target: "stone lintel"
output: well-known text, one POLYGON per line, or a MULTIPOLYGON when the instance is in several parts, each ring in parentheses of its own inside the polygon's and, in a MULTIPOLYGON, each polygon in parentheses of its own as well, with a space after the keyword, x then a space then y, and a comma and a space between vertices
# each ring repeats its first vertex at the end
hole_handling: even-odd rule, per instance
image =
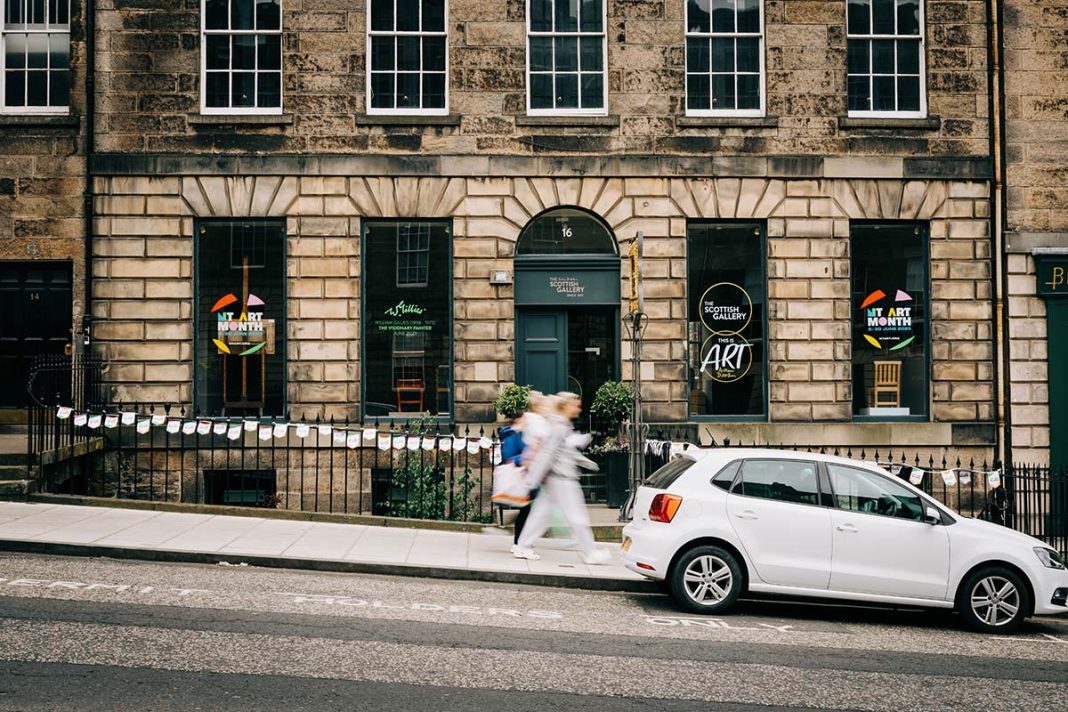
POLYGON ((1061 249, 1068 250, 1068 232, 1018 232, 1006 231, 1005 236, 1005 249, 1007 253, 1040 254, 1047 249, 1061 249))
POLYGON ((923 158, 904 158, 904 179, 990 180, 993 176, 993 161, 988 157, 960 158, 923 158))

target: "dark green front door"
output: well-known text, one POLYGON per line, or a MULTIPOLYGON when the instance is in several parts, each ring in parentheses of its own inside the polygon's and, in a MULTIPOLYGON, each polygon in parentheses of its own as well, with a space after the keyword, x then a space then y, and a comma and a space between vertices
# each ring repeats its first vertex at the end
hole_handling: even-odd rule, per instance
POLYGON ((517 313, 517 331, 518 351, 516 383, 529 385, 544 393, 553 393, 567 389, 567 311, 561 308, 553 309, 519 309, 517 313))
POLYGON ((1064 415, 1068 410, 1068 298, 1050 298, 1046 300, 1047 312, 1048 346, 1049 409, 1050 429, 1050 463, 1055 466, 1068 466, 1068 418, 1064 415))

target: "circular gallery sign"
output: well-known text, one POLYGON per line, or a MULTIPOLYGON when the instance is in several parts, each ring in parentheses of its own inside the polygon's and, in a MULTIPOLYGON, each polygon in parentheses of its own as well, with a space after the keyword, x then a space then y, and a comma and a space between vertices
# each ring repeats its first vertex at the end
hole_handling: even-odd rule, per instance
POLYGON ((750 369, 752 364, 752 346, 743 336, 736 334, 728 334, 722 335, 712 334, 704 343, 701 350, 702 358, 701 369, 709 378, 722 383, 731 383, 744 377, 750 369))
POLYGON ((709 287, 699 300, 700 320, 713 335, 723 335, 738 334, 748 326, 752 318, 753 308, 752 300, 746 291, 739 285, 727 282, 722 282, 709 287))

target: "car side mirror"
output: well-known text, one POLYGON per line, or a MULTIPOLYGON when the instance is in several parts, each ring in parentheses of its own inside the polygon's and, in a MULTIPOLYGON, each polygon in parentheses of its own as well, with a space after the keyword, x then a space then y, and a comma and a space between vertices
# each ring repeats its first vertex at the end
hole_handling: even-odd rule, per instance
POLYGON ((924 520, 927 524, 935 525, 941 524, 942 520, 940 512, 934 506, 926 506, 924 520))

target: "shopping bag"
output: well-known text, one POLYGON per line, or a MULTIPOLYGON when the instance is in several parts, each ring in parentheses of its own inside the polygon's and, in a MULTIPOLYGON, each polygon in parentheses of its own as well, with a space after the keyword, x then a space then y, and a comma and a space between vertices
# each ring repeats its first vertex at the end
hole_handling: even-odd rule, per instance
POLYGON ((523 507, 530 503, 530 488, 525 479, 525 471, 513 463, 507 462, 495 467, 493 473, 493 488, 491 498, 494 503, 518 507, 523 507))

